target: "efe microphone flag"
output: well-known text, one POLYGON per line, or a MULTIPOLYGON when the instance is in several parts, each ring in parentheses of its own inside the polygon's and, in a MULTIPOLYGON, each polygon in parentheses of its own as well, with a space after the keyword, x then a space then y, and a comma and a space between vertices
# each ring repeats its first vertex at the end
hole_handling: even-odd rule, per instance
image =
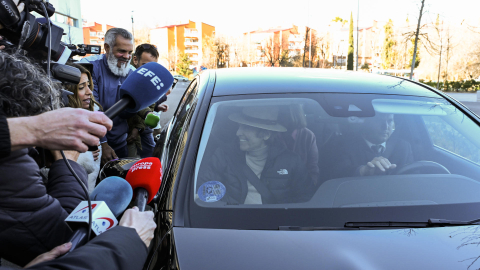
POLYGON ((137 112, 149 106, 158 100, 169 90, 173 83, 174 79, 170 72, 163 66, 155 62, 150 62, 140 67, 135 71, 131 73, 123 83, 120 89, 120 97, 127 96, 131 97, 135 103, 129 106, 126 110, 126 112, 133 113, 137 112))

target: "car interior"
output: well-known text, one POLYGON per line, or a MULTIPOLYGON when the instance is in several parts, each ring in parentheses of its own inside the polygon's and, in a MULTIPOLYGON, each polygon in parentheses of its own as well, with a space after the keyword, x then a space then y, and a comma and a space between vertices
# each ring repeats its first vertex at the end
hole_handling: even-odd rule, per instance
MULTIPOLYGON (((478 155, 480 144, 478 140, 471 142, 474 138, 467 138, 460 133, 472 129, 478 132, 478 125, 458 110, 454 110, 450 117, 443 107, 436 113, 437 108, 425 110, 409 106, 417 101, 403 103, 394 101, 400 109, 394 107, 395 119, 395 130, 389 140, 400 138, 410 143, 413 153, 414 163, 399 174, 358 177, 336 178, 332 170, 335 166, 333 157, 341 146, 356 136, 361 136, 358 128, 363 118, 346 112, 335 115, 332 111, 341 108, 333 103, 327 104, 310 99, 297 98, 269 101, 282 107, 278 121, 287 128, 287 134, 291 134, 294 129, 305 128, 314 134, 318 151, 318 167, 320 172, 316 186, 317 190, 310 201, 306 203, 298 203, 304 207, 367 207, 458 203, 469 202, 478 202, 480 198, 480 169, 478 155), (457 132, 455 126, 458 121, 464 127, 462 132, 457 132), (447 137, 456 132, 456 137, 447 137), (440 131, 450 133, 440 135, 440 131), (451 146, 452 142, 458 145, 451 146)), ((211 130, 203 130, 208 139, 200 148, 197 163, 197 170, 208 160, 200 158, 211 156, 217 148, 239 143, 236 134, 239 125, 228 118, 230 114, 240 112, 243 107, 266 103, 261 101, 248 101, 231 105, 225 104, 217 107, 211 130)), ((211 204, 199 201, 202 206, 218 207, 219 203, 211 204)), ((382 105, 374 104, 375 112, 382 111, 382 105)), ((249 205, 246 207, 271 207, 267 205, 249 205)), ((361 103, 355 103, 359 109, 365 108, 361 103)), ((372 104, 372 97, 367 97, 368 103, 372 104)), ((348 110, 355 112, 351 104, 348 110)), ((448 110, 451 110, 451 105, 447 103, 448 110)))

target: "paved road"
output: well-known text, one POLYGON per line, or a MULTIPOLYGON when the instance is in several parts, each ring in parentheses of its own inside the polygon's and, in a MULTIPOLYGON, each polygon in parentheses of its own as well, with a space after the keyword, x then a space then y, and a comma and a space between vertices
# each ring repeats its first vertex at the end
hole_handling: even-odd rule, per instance
POLYGON ((480 102, 477 101, 477 93, 455 93, 447 92, 446 94, 454 98, 463 104, 475 113, 480 116, 480 102))
POLYGON ((171 93, 168 97, 167 101, 165 102, 169 107, 168 111, 161 114, 160 121, 161 126, 163 127, 172 117, 183 95, 187 88, 190 83, 190 81, 186 82, 179 82, 171 92, 171 93))
POLYGON ((476 114, 480 116, 480 102, 460 102, 463 104, 476 114))

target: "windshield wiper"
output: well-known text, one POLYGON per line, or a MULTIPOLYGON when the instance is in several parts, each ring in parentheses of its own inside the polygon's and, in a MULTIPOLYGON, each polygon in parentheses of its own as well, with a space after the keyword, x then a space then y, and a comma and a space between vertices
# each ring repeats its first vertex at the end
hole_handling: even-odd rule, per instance
POLYGON ((480 220, 464 221, 460 221, 441 219, 429 219, 428 222, 346 222, 344 227, 349 228, 372 228, 379 227, 377 228, 386 227, 393 227, 414 228, 440 227, 459 226, 476 225, 480 220))
POLYGON ((282 231, 310 231, 329 230, 355 230, 358 228, 339 227, 317 227, 309 226, 305 227, 297 226, 279 226, 279 230, 282 231))

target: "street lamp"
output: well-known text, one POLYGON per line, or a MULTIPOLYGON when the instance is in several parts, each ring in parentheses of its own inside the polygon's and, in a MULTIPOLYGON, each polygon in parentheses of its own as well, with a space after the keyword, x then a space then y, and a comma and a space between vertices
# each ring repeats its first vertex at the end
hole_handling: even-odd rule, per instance
POLYGON ((133 16, 134 12, 132 9, 131 13, 132 27, 133 44, 135 48, 134 30, 134 20, 133 16))
MULTIPOLYGON (((359 0, 357 0, 357 41, 356 48, 357 46, 356 55, 356 71, 358 71, 358 64, 359 66, 358 60, 358 56, 359 40, 359 0)), ((364 55, 363 57, 365 57, 364 55)))

